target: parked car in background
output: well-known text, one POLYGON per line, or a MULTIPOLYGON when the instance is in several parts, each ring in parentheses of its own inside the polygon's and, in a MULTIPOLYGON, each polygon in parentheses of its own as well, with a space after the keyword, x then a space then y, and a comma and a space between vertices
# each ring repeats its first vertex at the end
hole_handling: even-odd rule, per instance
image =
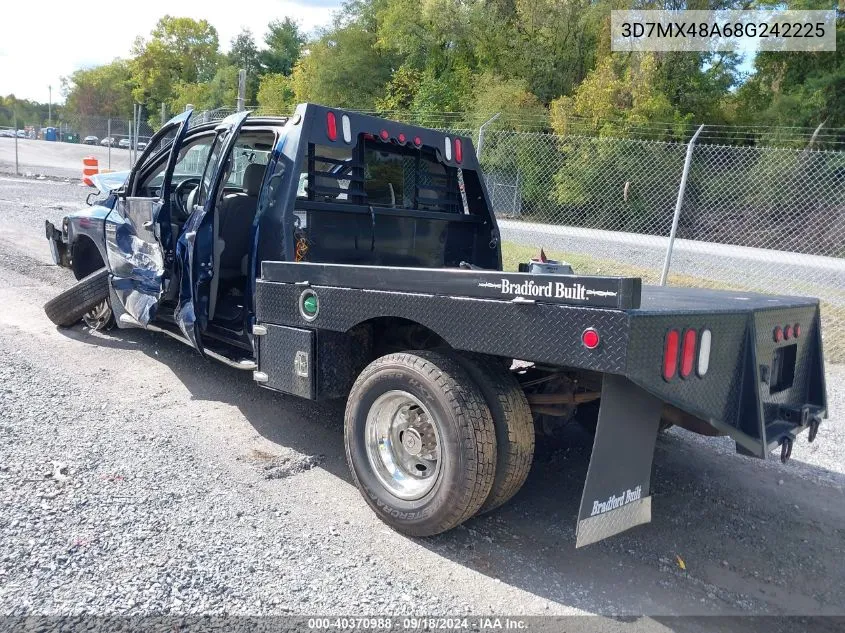
POLYGON ((127 138, 122 138, 118 143, 118 147, 125 149, 129 149, 131 145, 129 139, 127 138))
POLYGON ((117 144, 116 140, 112 137, 105 137, 107 138, 103 138, 100 142, 100 145, 104 147, 109 147, 109 146, 113 147, 117 144))
POLYGON ((14 135, 14 130, 8 129, 2 129, 4 130, 0 130, 0 137, 13 137, 14 135))
POLYGON ((147 148, 148 143, 147 141, 139 141, 136 146, 137 151, 142 151, 147 148))
POLYGON ((96 145, 98 142, 98 137, 91 135, 84 137, 82 143, 88 145, 96 145))
POLYGON ((17 137, 20 138, 27 138, 27 134, 25 130, 17 130, 17 137))

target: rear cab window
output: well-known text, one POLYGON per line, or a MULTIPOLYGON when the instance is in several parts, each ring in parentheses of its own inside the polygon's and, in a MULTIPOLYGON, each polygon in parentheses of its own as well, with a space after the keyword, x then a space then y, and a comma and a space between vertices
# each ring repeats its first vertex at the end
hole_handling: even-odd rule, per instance
POLYGON ((394 145, 377 141, 367 134, 362 134, 356 147, 335 147, 309 143, 307 158, 300 173, 297 195, 299 199, 323 202, 344 203, 386 208, 465 214, 469 211, 462 185, 463 178, 462 169, 440 163, 433 149, 394 145))

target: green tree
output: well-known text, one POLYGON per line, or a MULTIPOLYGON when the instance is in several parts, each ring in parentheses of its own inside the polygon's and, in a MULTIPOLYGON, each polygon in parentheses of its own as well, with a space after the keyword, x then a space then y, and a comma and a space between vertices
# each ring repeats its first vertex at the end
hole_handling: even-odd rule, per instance
POLYGON ((288 113, 292 112, 296 103, 295 95, 291 85, 291 78, 282 74, 271 73, 265 75, 261 78, 257 96, 259 109, 273 114, 288 113))
POLYGON ((68 111, 83 116, 127 116, 132 110, 133 99, 132 94, 134 85, 132 80, 129 64, 123 60, 116 60, 108 64, 88 69, 81 69, 74 72, 68 77, 62 78, 62 90, 65 96, 65 106, 68 111))
MULTIPOLYGON (((626 136, 629 128, 651 122, 667 122, 677 124, 679 130, 692 118, 692 114, 683 112, 674 107, 667 96, 660 89, 660 74, 658 61, 654 54, 645 54, 626 59, 607 55, 577 88, 573 96, 562 96, 551 103, 551 125, 556 133, 564 135, 588 131, 604 136, 626 136)), ((654 139, 672 139, 676 130, 670 126, 653 128, 647 133, 654 139)))
MULTIPOLYGON (((49 107, 48 103, 41 103, 29 100, 18 99, 12 94, 5 97, 0 96, 0 126, 9 127, 17 121, 18 130, 30 125, 42 126, 47 124, 49 107)), ((56 104, 52 104, 53 124, 63 119, 64 108, 56 104)))
POLYGON ((762 52, 755 57, 754 74, 737 90, 735 116, 737 123, 776 126, 802 126, 815 127, 822 123, 828 128, 845 127, 845 58, 842 52, 845 48, 845 12, 840 11, 836 24, 836 52, 762 52))
POLYGON ((146 104, 149 110, 156 111, 160 103, 173 101, 178 85, 199 83, 210 81, 216 74, 220 60, 218 35, 216 29, 206 21, 166 15, 159 20, 149 40, 136 39, 129 64, 134 85, 133 96, 137 102, 146 104))
POLYGON ((475 85, 471 116, 469 120, 473 128, 480 126, 494 115, 499 114, 503 125, 510 129, 518 131, 537 131, 538 123, 545 124, 548 120, 548 112, 537 97, 529 89, 527 80, 517 78, 505 79, 488 72, 474 79, 475 85))
POLYGON ((231 107, 236 103, 237 97, 239 68, 231 65, 224 65, 219 67, 213 78, 206 82, 177 82, 173 89, 173 96, 168 103, 171 111, 178 112, 184 109, 187 104, 191 104, 198 110, 204 110, 222 107, 231 107))
POLYGON ((267 33, 264 39, 267 48, 259 52, 259 60, 263 73, 272 73, 286 75, 290 75, 301 54, 305 38, 301 32, 297 23, 287 17, 283 20, 275 20, 269 23, 267 33))
POLYGON ((338 107, 373 110, 378 100, 384 95, 385 87, 391 76, 392 58, 375 48, 376 37, 356 23, 326 32, 308 46, 309 53, 301 58, 294 68, 291 83, 297 102, 310 101, 338 107))
POLYGON ((227 56, 229 65, 246 70, 246 103, 251 104, 256 102, 260 79, 261 68, 258 49, 252 33, 249 29, 244 29, 231 41, 230 50, 227 56))

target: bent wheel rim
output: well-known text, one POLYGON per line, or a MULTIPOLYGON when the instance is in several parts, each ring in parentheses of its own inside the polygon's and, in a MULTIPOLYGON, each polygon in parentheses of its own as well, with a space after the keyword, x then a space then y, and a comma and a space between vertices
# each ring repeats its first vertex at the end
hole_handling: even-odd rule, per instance
POLYGON ((392 390, 379 396, 368 411, 365 427, 365 446, 369 463, 380 482, 390 493, 403 500, 416 500, 428 494, 434 486, 440 473, 441 459, 441 447, 435 419, 418 398, 403 390, 392 390))
POLYGON ((104 299, 83 316, 83 320, 88 327, 92 330, 102 330, 109 322, 112 315, 112 311, 108 299, 104 299))

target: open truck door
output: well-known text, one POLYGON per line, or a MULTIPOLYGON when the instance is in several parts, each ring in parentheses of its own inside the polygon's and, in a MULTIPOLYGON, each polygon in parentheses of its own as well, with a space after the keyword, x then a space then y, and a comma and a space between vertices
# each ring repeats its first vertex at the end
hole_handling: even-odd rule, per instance
POLYGON ((186 111, 169 120, 152 138, 132 172, 105 224, 105 238, 110 280, 110 294, 118 325, 122 327, 146 327, 155 316, 158 304, 172 278, 175 249, 175 239, 172 233, 171 214, 173 202, 172 175, 187 130, 192 111, 186 111), (156 197, 137 197, 142 174, 151 160, 171 138, 169 155, 161 186, 156 197))
POLYGON ((180 272, 180 284, 178 305, 175 314, 175 319, 184 335, 195 349, 204 354, 201 334, 213 317, 219 277, 219 265, 225 237, 220 236, 217 203, 221 190, 234 162, 232 150, 241 128, 250 112, 244 111, 232 115, 222 120, 215 130, 216 136, 205 169, 195 203, 179 237, 176 248, 177 268, 180 272))

